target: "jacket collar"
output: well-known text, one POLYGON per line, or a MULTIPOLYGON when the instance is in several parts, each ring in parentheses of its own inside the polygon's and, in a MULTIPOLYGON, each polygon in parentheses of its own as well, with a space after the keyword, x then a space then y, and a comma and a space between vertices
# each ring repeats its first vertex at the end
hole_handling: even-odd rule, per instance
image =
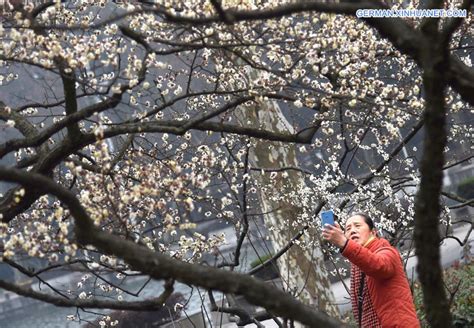
POLYGON ((391 247, 391 246, 387 239, 376 237, 373 239, 368 241, 366 245, 364 246, 370 250, 377 249, 381 247, 391 247))
POLYGON ((371 236, 365 243, 363 246, 363 247, 367 247, 368 249, 369 245, 370 245, 378 238, 374 236, 371 236))

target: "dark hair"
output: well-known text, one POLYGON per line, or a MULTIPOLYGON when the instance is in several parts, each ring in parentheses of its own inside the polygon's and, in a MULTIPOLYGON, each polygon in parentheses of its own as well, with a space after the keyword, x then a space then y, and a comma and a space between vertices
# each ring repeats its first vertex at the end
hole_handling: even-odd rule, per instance
POLYGON ((372 219, 371 219, 369 215, 363 212, 356 212, 351 215, 351 217, 355 216, 359 216, 363 217, 363 218, 365 222, 369 227, 370 230, 373 230, 374 228, 374 223, 372 219))

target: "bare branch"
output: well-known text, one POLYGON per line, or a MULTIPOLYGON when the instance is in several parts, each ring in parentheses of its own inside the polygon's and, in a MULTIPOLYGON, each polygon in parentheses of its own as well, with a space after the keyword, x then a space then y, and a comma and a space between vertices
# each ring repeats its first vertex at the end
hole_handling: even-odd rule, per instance
POLYGON ((223 9, 221 4, 220 0, 210 0, 216 11, 224 22, 228 24, 232 24, 234 21, 234 20, 233 16, 223 9))
POLYGON ((469 199, 471 200, 468 200, 463 203, 457 204, 449 207, 449 209, 456 209, 461 208, 466 206, 473 207, 474 207, 474 199, 469 199))
POLYGON ((66 307, 91 308, 102 309, 130 310, 135 311, 155 311, 161 309, 166 300, 173 293, 173 285, 169 283, 165 284, 165 290, 158 298, 142 301, 131 302, 129 301, 116 301, 92 299, 72 299, 60 298, 53 295, 38 292, 28 287, 20 286, 1 280, 0 281, 0 288, 10 291, 19 295, 55 305, 55 306, 66 307))

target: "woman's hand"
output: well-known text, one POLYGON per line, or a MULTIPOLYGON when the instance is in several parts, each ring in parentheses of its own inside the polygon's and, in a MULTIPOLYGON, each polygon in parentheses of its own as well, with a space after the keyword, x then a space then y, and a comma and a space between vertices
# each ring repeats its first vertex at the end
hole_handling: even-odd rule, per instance
POLYGON ((347 239, 344 234, 338 223, 335 223, 335 226, 327 224, 324 225, 322 233, 324 239, 328 241, 332 244, 339 248, 343 248, 345 245, 347 241, 347 239))

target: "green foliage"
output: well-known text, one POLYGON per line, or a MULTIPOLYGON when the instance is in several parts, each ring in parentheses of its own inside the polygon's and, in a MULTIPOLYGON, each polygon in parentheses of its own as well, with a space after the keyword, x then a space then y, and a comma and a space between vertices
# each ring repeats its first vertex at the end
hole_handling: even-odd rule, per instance
MULTIPOLYGON (((261 269, 260 270, 252 275, 256 278, 258 278, 266 281, 279 278, 279 273, 278 268, 276 262, 274 262, 261 269)), ((275 254, 271 253, 260 257, 251 262, 250 265, 252 269, 262 264, 273 257, 274 255, 275 254)))
MULTIPOLYGON (((457 327, 474 327, 474 313, 473 309, 474 299, 474 263, 472 260, 470 263, 462 266, 458 264, 444 271, 444 278, 447 295, 450 301, 451 306, 450 309, 453 316, 454 326, 457 327)), ((429 327, 424 309, 421 287, 418 283, 414 283, 414 299, 418 317, 420 319, 422 327, 429 327)))
POLYGON ((269 253, 269 254, 264 255, 259 258, 257 258, 250 263, 250 267, 253 268, 254 268, 263 263, 269 259, 273 257, 274 254, 273 253, 269 253))
POLYGON ((457 192, 460 197, 467 199, 473 199, 474 197, 474 176, 466 179, 465 179, 458 184, 457 188, 457 192))

